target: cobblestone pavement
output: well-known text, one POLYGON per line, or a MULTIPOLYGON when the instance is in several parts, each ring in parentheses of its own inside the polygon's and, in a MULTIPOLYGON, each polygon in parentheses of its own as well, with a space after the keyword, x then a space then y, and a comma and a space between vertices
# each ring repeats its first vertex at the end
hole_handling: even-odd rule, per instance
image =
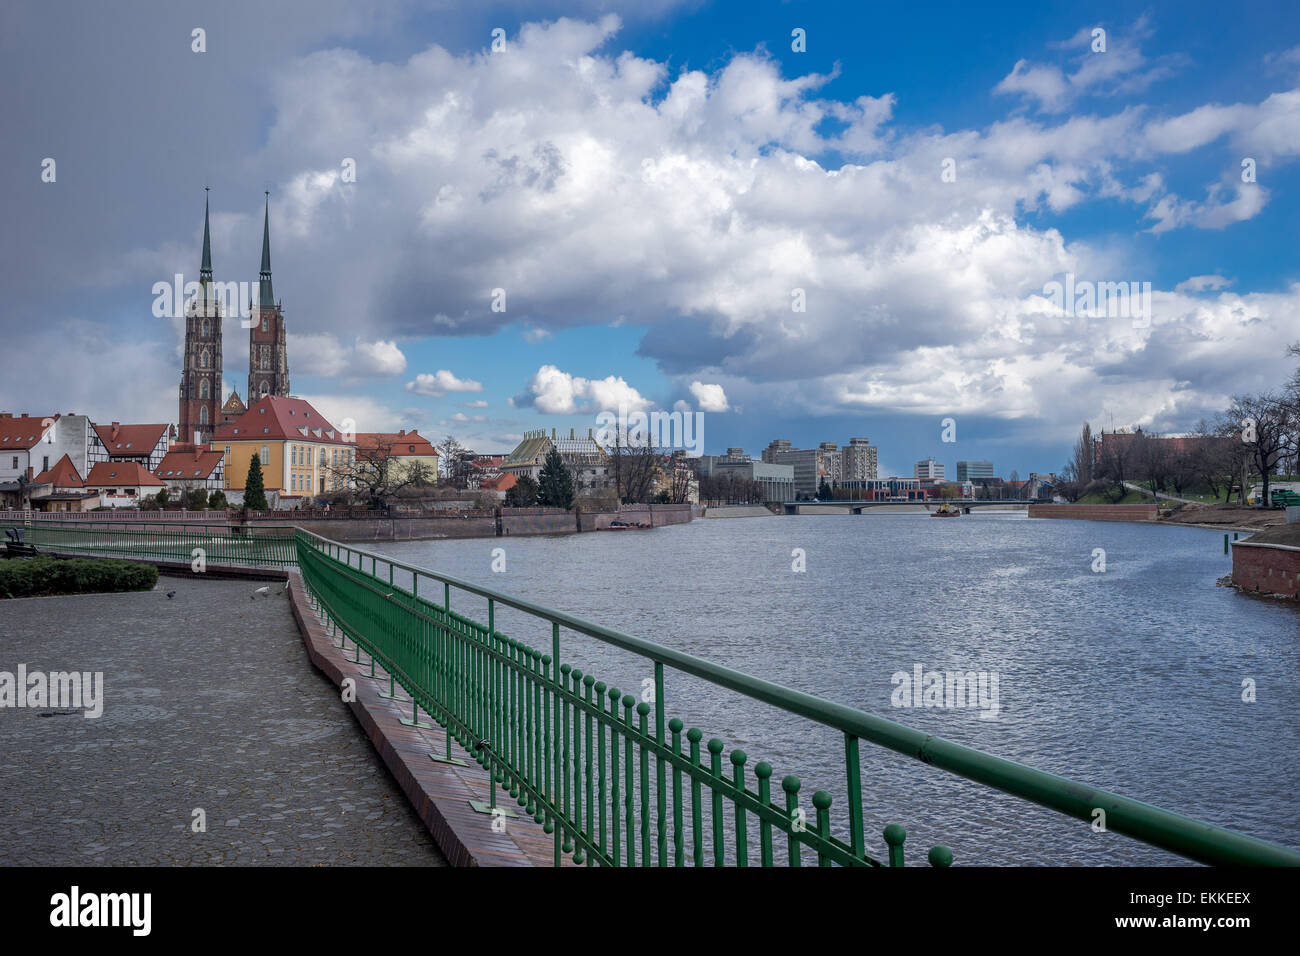
POLYGON ((13 674, 23 662, 28 671, 103 671, 105 708, 98 720, 42 709, 0 707, 0 865, 52 864, 57 865, 446 865, 445 860, 330 683, 308 661, 285 597, 250 597, 263 582, 163 578, 152 592, 0 601, 0 670, 13 674), (206 832, 192 832, 197 808, 206 813, 206 832))

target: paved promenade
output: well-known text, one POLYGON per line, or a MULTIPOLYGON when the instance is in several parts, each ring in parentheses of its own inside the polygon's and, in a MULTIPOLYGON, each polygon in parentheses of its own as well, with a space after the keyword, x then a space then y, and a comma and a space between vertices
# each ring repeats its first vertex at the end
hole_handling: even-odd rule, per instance
POLYGON ((311 666, 285 597, 249 598, 262 582, 161 578, 157 591, 139 593, 0 601, 0 671, 103 671, 104 711, 98 720, 41 709, 0 709, 0 865, 48 864, 69 865, 445 865, 445 860, 376 755, 333 685, 311 666), (206 832, 192 832, 195 808, 206 811, 206 832))

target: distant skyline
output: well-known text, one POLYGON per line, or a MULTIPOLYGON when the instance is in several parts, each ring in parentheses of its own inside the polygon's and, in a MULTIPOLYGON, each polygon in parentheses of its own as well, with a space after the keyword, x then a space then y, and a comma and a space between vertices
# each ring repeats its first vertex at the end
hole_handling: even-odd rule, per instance
MULTIPOLYGON (((0 279, 7 294, 0 410, 38 414, 75 411, 106 422, 176 421, 183 322, 152 317, 153 283, 198 279, 205 185, 211 187, 213 268, 217 281, 257 281, 264 191, 268 190, 276 294, 284 301, 292 393, 368 432, 416 428, 435 442, 449 432, 479 452, 507 452, 528 429, 586 430, 611 408, 703 411, 706 454, 738 446, 754 457, 775 437, 803 448, 865 436, 880 449, 879 474, 909 476, 916 460, 993 460, 998 475, 1057 471, 1082 425, 1186 432, 1238 393, 1276 387, 1294 371, 1284 346, 1300 339, 1300 178, 1300 16, 1291 3, 1256 3, 1246 12, 1210 3, 941 5, 929 9, 804 2, 484 2, 463 10, 448 2, 223 3, 7 4, 0 14, 3 204, 11 226, 0 238, 0 279), (1052 301, 1050 283, 1149 283, 1149 314, 1090 316, 1052 301), (56 161, 55 182, 41 181, 45 158, 56 161), (957 442, 940 436, 951 417, 957 442)), ((233 319, 225 326, 225 395, 247 383, 247 333, 233 319)))

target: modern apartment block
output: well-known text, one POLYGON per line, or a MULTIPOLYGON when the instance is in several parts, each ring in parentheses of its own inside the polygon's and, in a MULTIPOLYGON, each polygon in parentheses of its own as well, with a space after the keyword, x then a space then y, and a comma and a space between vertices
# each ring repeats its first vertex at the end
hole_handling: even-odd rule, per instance
POLYGON ((877 449, 869 443, 868 438, 851 438, 848 445, 841 449, 841 476, 843 481, 856 480, 868 480, 877 478, 877 449))
POLYGON ((795 494, 801 496, 816 494, 823 480, 836 485, 848 480, 869 480, 877 477, 877 449, 865 438, 852 438, 847 446, 841 448, 834 442, 822 442, 816 449, 797 449, 792 447, 790 441, 781 439, 773 440, 761 454, 764 463, 791 465, 794 469, 795 494))
POLYGON ((945 468, 944 464, 937 462, 934 458, 918 461, 914 468, 914 477, 920 479, 943 479, 945 476, 944 472, 945 468))
POLYGON ((979 478, 994 478, 993 464, 991 461, 956 461, 956 479, 959 483, 979 478))

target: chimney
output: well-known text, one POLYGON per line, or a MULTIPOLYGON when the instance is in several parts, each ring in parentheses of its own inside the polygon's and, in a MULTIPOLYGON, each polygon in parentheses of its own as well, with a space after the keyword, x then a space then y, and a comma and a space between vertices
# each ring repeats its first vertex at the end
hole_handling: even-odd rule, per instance
POLYGON ((574 440, 575 437, 574 430, 571 426, 570 433, 570 440, 574 440))

